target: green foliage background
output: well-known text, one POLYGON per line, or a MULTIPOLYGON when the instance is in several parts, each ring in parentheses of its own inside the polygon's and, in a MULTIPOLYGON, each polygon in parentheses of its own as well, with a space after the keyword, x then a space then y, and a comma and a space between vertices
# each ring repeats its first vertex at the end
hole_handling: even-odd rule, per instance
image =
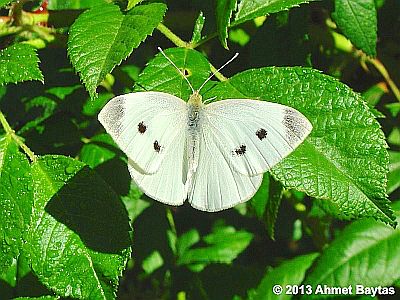
MULTIPOLYGON (((305 0, 125 1, 81 0, 1 1, 0 49, 0 299, 280 299, 339 298, 333 295, 308 295, 300 289, 293 295, 286 294, 286 284, 314 288, 319 285, 340 286, 390 287, 398 295, 400 291, 400 232, 397 226, 400 220, 400 93, 397 86, 400 81, 400 3, 395 0, 327 0, 315 2, 305 0), (313 123, 313 131, 300 147, 265 175, 260 189, 251 200, 232 209, 216 213, 198 212, 186 204, 181 207, 169 207, 147 197, 132 183, 126 165, 128 160, 97 121, 97 114, 107 101, 116 95, 136 91, 164 91, 187 100, 191 91, 185 80, 157 50, 160 45, 197 89, 210 74, 237 52, 240 57, 216 75, 201 91, 204 99, 251 98, 289 105, 302 112, 313 123), (275 284, 283 285, 284 293, 278 296, 272 293, 275 284)), ((386 299, 390 289, 381 289, 380 295, 365 296, 369 299, 386 299)), ((353 295, 348 298, 364 299, 362 295, 353 295)))

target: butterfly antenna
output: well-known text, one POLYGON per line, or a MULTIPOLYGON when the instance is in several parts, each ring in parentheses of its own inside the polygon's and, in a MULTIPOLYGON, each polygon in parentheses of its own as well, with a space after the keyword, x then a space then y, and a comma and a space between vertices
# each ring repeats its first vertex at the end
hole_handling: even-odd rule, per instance
POLYGON ((221 70, 231 62, 235 59, 236 59, 239 54, 240 53, 236 53, 235 55, 224 64, 215 71, 213 72, 211 76, 207 78, 205 82, 202 84, 198 90, 199 92, 204 86, 215 74, 221 70))
POLYGON ((183 73, 175 64, 164 52, 159 46, 158 48, 157 48, 166 59, 173 65, 186 81, 194 94, 195 91, 193 87, 189 81, 183 73))

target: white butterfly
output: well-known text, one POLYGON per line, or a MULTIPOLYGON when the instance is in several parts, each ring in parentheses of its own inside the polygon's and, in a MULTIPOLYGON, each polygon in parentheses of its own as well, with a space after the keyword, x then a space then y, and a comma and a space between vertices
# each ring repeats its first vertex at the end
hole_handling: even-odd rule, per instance
POLYGON ((312 126, 306 117, 291 107, 265 101, 246 99, 230 99, 204 104, 198 91, 194 91, 187 102, 171 94, 160 92, 139 92, 118 96, 110 100, 101 111, 98 117, 101 123, 117 144, 127 154, 129 161, 128 167, 132 178, 143 192, 152 198, 169 205, 182 205, 187 198, 194 208, 210 212, 223 210, 250 199, 256 192, 260 186, 263 174, 292 152, 311 132, 312 126))

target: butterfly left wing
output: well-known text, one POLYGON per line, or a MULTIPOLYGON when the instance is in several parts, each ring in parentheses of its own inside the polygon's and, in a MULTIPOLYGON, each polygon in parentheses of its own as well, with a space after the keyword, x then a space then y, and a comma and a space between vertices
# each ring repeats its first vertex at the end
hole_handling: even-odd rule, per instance
POLYGON ((223 150, 218 139, 210 128, 208 122, 204 122, 199 130, 198 158, 198 162, 196 170, 193 175, 191 185, 188 189, 188 201, 194 208, 205 211, 213 212, 218 211, 232 207, 241 202, 249 200, 255 193, 261 184, 263 175, 250 176, 241 174, 232 169, 230 162, 224 157, 223 150))
POLYGON ((205 123, 213 139, 217 141, 218 146, 224 157, 229 163, 234 170, 243 175, 252 176, 264 173, 270 169, 293 151, 298 146, 302 143, 312 130, 312 126, 308 119, 298 111, 293 108, 275 103, 265 101, 246 99, 232 99, 218 101, 207 105, 204 110, 205 123))

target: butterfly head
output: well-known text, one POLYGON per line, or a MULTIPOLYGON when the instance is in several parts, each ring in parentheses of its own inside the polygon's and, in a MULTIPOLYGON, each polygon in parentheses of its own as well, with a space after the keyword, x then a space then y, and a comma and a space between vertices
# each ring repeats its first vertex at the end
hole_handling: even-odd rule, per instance
POLYGON ((196 91, 193 92, 193 93, 190 97, 188 101, 188 105, 196 106, 199 107, 203 105, 202 98, 202 97, 197 89, 196 91))

